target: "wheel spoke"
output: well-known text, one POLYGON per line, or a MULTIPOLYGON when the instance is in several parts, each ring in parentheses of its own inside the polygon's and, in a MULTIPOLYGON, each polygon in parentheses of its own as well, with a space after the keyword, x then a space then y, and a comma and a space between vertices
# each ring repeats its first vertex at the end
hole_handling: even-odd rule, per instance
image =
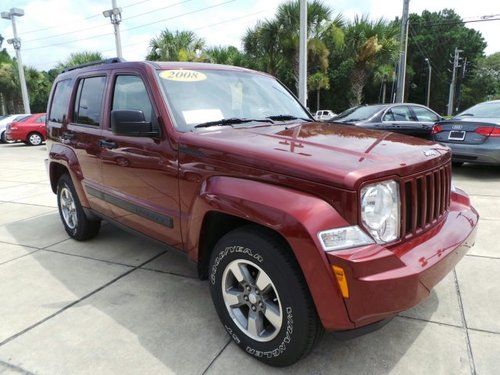
POLYGON ((224 298, 224 299, 227 304, 232 307, 236 307, 240 305, 241 305, 241 301, 240 296, 241 296, 241 292, 232 288, 228 290, 224 289, 223 288, 224 298))
POLYGON ((248 318, 247 329, 250 334, 259 337, 263 330, 263 321, 261 313, 250 310, 248 318))
POLYGON ((279 312, 279 307, 277 306, 273 303, 269 302, 265 302, 266 309, 265 310, 264 314, 267 319, 277 330, 281 327, 282 319, 279 312))
POLYGON ((267 274, 264 272, 260 271, 256 279, 255 284, 260 291, 263 292, 267 289, 267 287, 271 285, 271 281, 267 274))
POLYGON ((250 274, 246 265, 241 263, 236 262, 232 264, 231 264, 229 268, 232 273, 239 283, 241 283, 244 281, 249 284, 253 281, 253 279, 250 274))

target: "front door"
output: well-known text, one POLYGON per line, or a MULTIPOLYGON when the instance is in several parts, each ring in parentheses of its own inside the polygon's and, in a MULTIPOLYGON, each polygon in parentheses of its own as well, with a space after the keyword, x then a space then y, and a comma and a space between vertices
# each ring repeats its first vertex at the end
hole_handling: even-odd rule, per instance
POLYGON ((135 137, 116 135, 111 130, 109 113, 105 121, 102 137, 100 156, 102 163, 102 177, 105 188, 104 198, 110 205, 112 212, 112 218, 128 226, 175 246, 181 246, 179 211, 178 173, 177 152, 172 149, 165 133, 165 129, 161 128, 157 110, 151 92, 142 76, 132 72, 118 70, 113 72, 112 82, 107 99, 111 110, 139 110, 143 112, 146 120, 152 123, 155 128, 160 129, 161 134, 158 138, 146 137, 135 137))

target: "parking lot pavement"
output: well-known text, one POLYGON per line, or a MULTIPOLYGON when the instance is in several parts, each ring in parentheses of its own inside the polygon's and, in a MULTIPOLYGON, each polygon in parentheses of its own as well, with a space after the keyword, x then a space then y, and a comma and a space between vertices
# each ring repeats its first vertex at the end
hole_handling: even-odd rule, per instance
POLYGON ((89 242, 81 243, 69 239, 59 221, 55 197, 50 190, 44 164, 45 147, 29 147, 15 144, 0 146, 0 374, 137 373, 219 374, 234 373, 354 374, 497 374, 500 362, 500 246, 497 239, 500 232, 500 168, 466 166, 454 171, 454 184, 468 192, 482 216, 476 245, 449 276, 442 281, 422 304, 401 314, 379 330, 345 342, 328 333, 309 357, 289 368, 272 369, 252 359, 231 343, 219 322, 211 302, 207 284, 196 279, 196 269, 183 255, 150 241, 135 237, 105 223, 98 237, 89 242))

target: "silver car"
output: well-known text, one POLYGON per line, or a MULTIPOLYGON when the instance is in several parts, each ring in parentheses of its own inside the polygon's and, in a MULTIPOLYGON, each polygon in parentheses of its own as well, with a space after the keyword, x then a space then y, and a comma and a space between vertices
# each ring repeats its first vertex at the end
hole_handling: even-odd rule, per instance
POLYGON ((460 165, 466 162, 481 164, 500 165, 500 100, 495 100, 478 104, 462 112, 449 120, 442 120, 435 124, 432 130, 434 140, 449 147, 452 151, 452 159, 455 165, 460 165))

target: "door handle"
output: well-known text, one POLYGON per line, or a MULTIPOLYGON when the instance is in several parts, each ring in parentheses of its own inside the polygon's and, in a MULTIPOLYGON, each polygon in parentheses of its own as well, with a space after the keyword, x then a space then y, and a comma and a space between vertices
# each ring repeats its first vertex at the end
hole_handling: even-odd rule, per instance
POLYGON ((103 148, 112 149, 114 149, 118 147, 117 143, 112 141, 106 140, 100 140, 99 142, 99 146, 103 148))

